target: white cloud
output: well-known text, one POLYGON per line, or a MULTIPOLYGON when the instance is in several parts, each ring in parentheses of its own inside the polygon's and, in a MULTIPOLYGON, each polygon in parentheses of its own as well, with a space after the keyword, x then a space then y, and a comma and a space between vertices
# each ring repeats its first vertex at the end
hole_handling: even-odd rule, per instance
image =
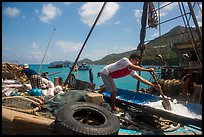
POLYGON ((62 49, 62 51, 67 52, 72 52, 79 51, 82 46, 82 43, 77 43, 66 41, 61 40, 57 42, 56 41, 56 45, 62 49))
POLYGON ((4 47, 3 50, 8 51, 6 50, 10 50, 10 48, 4 47))
POLYGON ((4 10, 4 14, 9 17, 16 17, 20 15, 20 9, 8 7, 5 9, 4 10))
POLYGON ((111 49, 116 50, 119 48, 116 46, 115 46, 111 49))
POLYGON ((200 3, 199 6, 201 9, 202 12, 202 3, 200 3))
MULTIPOLYGON (((88 25, 88 26, 92 26, 101 8, 103 4, 102 2, 88 2, 81 6, 81 7, 79 11, 79 13, 81 17, 82 22, 88 25)), ((107 4, 106 4, 104 9, 97 23, 97 25, 100 25, 104 23, 113 17, 116 13, 119 8, 119 5, 115 2, 107 2, 107 4)))
POLYGON ((197 13, 196 17, 198 20, 202 20, 202 14, 199 13, 201 12, 197 13))
POLYGON ((24 15, 23 14, 22 19, 26 19, 26 16, 24 15))
POLYGON ((129 32, 131 32, 131 29, 129 28, 124 28, 124 31, 129 32))
POLYGON ((81 58, 88 58, 94 61, 97 60, 101 59, 107 55, 111 54, 116 53, 116 54, 125 52, 136 49, 136 46, 114 46, 110 49, 102 49, 104 50, 99 49, 95 49, 91 51, 88 51, 88 54, 87 51, 84 53, 83 52, 83 57, 81 58))
MULTIPOLYGON (((174 2, 174 3, 171 4, 166 7, 162 8, 160 11, 160 17, 163 16, 167 15, 167 14, 170 10, 174 9, 174 7, 178 4, 174 2)), ((139 23, 141 23, 141 19, 143 11, 144 10, 140 10, 136 9, 134 11, 134 16, 136 17, 136 21, 139 23)), ((161 3, 163 4, 159 6, 161 7, 169 3, 170 2, 164 2, 166 3, 161 3)), ((158 14, 158 9, 157 11, 157 16, 158 14)), ((156 7, 154 4, 155 8, 156 10, 156 7)))
POLYGON ((43 54, 44 53, 40 52, 33 51, 31 52, 26 52, 24 57, 30 60, 35 60, 40 62, 42 60, 43 54))
POLYGON ((138 9, 134 10, 134 16, 136 17, 136 21, 139 23, 140 23, 142 15, 142 10, 136 10, 138 9))
POLYGON ((159 36, 159 34, 160 33, 156 32, 152 35, 153 37, 154 38, 155 38, 159 36))
MULTIPOLYGON (((59 15, 60 16, 62 12, 61 11, 60 9, 53 5, 51 4, 53 3, 48 3, 50 4, 43 4, 43 9, 42 7, 41 15, 39 17, 42 22, 47 23, 48 23, 52 20, 57 16, 59 15)), ((36 13, 38 12, 36 11, 35 11, 36 13)))
POLYGON ((122 23, 119 21, 117 21, 113 24, 117 24, 115 25, 122 23))
POLYGON ((111 50, 108 50, 111 52, 109 54, 113 53, 117 53, 115 54, 126 52, 131 50, 136 49, 136 46, 132 46, 128 45, 130 46, 126 45, 122 45, 120 46, 113 46, 111 50))
POLYGON ((198 22, 199 27, 202 26, 202 21, 200 22, 198 22))
POLYGON ((202 15, 197 15, 196 17, 198 21, 198 22, 202 22, 202 15))
POLYGON ((161 7, 167 4, 170 4, 170 5, 167 6, 163 8, 165 11, 169 11, 173 9, 177 6, 178 6, 178 3, 176 2, 171 3, 171 4, 169 3, 171 2, 165 2, 161 5, 159 6, 161 7))
POLYGON ((31 47, 31 48, 36 49, 39 47, 36 43, 37 42, 33 42, 33 43, 31 47))
MULTIPOLYGON (((173 2, 173 3, 161 9, 160 10, 160 17, 165 16, 169 13, 167 12, 169 12, 175 8, 177 6, 178 6, 177 2, 173 2)), ((136 20, 139 24, 141 22, 141 18, 142 16, 143 10, 141 10, 135 9, 134 11, 134 15, 136 18, 136 20)), ((163 3, 159 6, 161 7, 165 5, 171 3, 169 2, 161 2, 163 3)), ((157 12, 157 17, 159 14, 158 13, 158 9, 156 12, 157 12)), ((154 3, 155 8, 156 10, 156 6, 154 3)))
POLYGON ((114 53, 121 53, 125 52, 136 49, 136 46, 120 46, 122 47, 117 47, 116 49, 116 47, 113 49, 114 51, 114 53), (114 50, 114 49, 115 49, 116 50, 114 50))
POLYGON ((73 2, 62 2, 66 5, 69 5, 73 2))
MULTIPOLYGON (((161 9, 160 10, 160 17, 165 16, 172 10, 177 6, 178 6, 178 3, 176 2, 174 2, 169 5, 161 9)), ((165 5, 171 3, 169 2, 165 2, 161 4, 160 7, 164 6, 165 5)), ((158 16, 158 12, 157 10, 157 14, 158 16)))
POLYGON ((142 15, 142 10, 134 10, 134 13, 135 17, 141 17, 142 15))
POLYGON ((37 14, 38 15, 39 14, 39 10, 38 9, 34 9, 36 15, 37 14))
MULTIPOLYGON (((198 26, 201 27, 202 26, 202 21, 200 22, 199 20, 198 22, 198 26)), ((196 27, 193 22, 193 25, 190 27, 196 27)))
POLYGON ((111 54, 110 50, 105 49, 103 50, 95 49, 93 50, 88 52, 88 54, 84 53, 86 52, 83 53, 81 58, 83 59, 84 58, 88 58, 94 61, 98 60, 104 57, 109 54, 111 54))

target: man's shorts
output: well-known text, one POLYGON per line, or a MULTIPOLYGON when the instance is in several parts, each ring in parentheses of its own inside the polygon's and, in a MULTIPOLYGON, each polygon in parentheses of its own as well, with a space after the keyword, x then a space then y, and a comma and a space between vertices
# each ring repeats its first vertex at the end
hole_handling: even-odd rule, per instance
POLYGON ((100 73, 100 75, 102 79, 107 91, 113 93, 111 92, 116 92, 117 90, 116 86, 113 80, 113 78, 108 75, 106 75, 102 73, 100 73))
POLYGON ((37 75, 32 75, 30 79, 31 84, 32 88, 40 88, 40 90, 43 86, 43 84, 41 76, 37 75))

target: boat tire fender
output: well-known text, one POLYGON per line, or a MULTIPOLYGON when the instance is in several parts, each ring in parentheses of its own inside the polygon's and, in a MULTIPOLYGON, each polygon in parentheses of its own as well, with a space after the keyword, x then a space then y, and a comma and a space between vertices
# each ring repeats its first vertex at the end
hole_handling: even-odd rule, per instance
POLYGON ((105 108, 101 106, 92 103, 86 102, 76 102, 78 103, 70 104, 66 104, 59 108, 56 114, 56 118, 55 123, 56 129, 59 134, 68 135, 117 135, 120 127, 120 122, 118 118, 115 115, 105 108))

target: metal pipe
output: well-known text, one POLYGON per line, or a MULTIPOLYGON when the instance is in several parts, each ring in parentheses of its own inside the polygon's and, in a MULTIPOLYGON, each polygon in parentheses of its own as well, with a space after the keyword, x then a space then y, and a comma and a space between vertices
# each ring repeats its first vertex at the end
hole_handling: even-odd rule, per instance
MULTIPOLYGON (((189 21, 187 21, 187 23, 189 30, 190 34, 189 35, 191 39, 191 42, 194 48, 194 50, 199 61, 200 65, 202 65, 200 57, 197 50, 197 42, 195 42, 195 40, 194 36, 192 32, 192 30, 190 26, 189 21)), ((185 10, 183 3, 182 2, 182 7, 184 11, 184 13, 186 13, 185 10)), ((186 14, 185 16, 186 20, 188 20, 186 14)), ((202 44, 202 35, 201 37, 201 41, 200 41, 202 44)), ((192 6, 191 7, 192 9, 192 6)), ((191 14, 192 16, 192 13, 191 14)), ((195 25, 195 22, 194 23, 195 25)))
POLYGON ((193 10, 193 8, 191 2, 187 2, 188 4, 189 9, 193 19, 196 29, 196 31, 198 34, 199 39, 202 44, 202 34, 199 27, 197 19, 193 10))
MULTIPOLYGON (((168 20, 162 22, 157 25, 161 24, 171 21, 178 18, 182 17, 182 15, 178 15, 180 16, 177 16, 168 20)), ((184 15, 191 14, 189 13, 185 13, 184 15)), ((146 29, 148 28, 150 27, 146 27, 146 29)))
MULTIPOLYGON (((157 9, 154 10, 156 11, 168 6, 169 5, 170 5, 174 2, 171 2, 167 4, 162 6, 157 9)), ((149 12, 148 13, 149 15, 149 12)))

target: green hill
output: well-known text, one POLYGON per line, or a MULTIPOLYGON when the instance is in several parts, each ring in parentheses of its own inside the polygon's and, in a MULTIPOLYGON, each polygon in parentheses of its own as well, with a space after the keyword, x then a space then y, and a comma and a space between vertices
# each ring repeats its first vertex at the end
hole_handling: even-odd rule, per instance
MULTIPOLYGON (((188 31, 187 30, 185 27, 181 26, 176 26, 176 27, 172 29, 168 32, 152 40, 146 44, 146 47, 144 53, 142 65, 161 65, 165 63, 165 62, 169 65, 177 65, 179 59, 175 51, 173 50, 172 45, 174 43, 184 43, 190 40, 189 35, 188 33, 184 33, 188 31), (161 54, 163 58, 163 60, 159 60, 158 57, 156 57, 157 54, 161 54)), ((115 54, 111 54, 106 56, 99 60, 93 61, 89 59, 84 59, 77 62, 79 64, 83 62, 89 64, 104 65, 112 63, 124 57, 129 57, 131 53, 138 52, 136 49, 127 52, 115 54)), ((191 28, 193 33, 194 38, 198 38, 196 31, 195 33, 195 28, 191 28)), ((200 27, 200 28, 202 32, 202 27, 200 27)), ((67 63, 71 63, 73 62, 69 62, 67 63)))
MULTIPOLYGON (((186 28, 182 26, 176 26, 176 27, 170 30, 170 31, 159 37, 158 37, 146 44, 147 45, 145 50, 144 53, 143 60, 142 64, 145 65, 152 65, 152 64, 156 65, 160 65, 165 63, 165 62, 169 65, 177 65, 179 57, 178 59, 176 52, 172 50, 172 43, 184 43, 188 41, 189 41, 189 37, 188 33, 184 33, 186 30, 186 28), (163 58, 163 60, 157 60, 159 59, 155 56, 158 54, 162 54, 163 58)), ((112 54, 108 55, 101 59, 93 62, 95 64, 109 64, 114 62, 122 58, 123 57, 129 57, 131 53, 138 52, 135 50, 117 54, 112 54)), ((195 33, 195 28, 192 28, 193 32, 193 34, 197 39, 197 33, 195 33)), ((201 29, 202 31, 202 26, 201 29)))
POLYGON ((84 63, 89 64, 93 64, 93 61, 89 59, 86 58, 86 59, 81 60, 77 62, 77 64, 81 64, 84 63))

